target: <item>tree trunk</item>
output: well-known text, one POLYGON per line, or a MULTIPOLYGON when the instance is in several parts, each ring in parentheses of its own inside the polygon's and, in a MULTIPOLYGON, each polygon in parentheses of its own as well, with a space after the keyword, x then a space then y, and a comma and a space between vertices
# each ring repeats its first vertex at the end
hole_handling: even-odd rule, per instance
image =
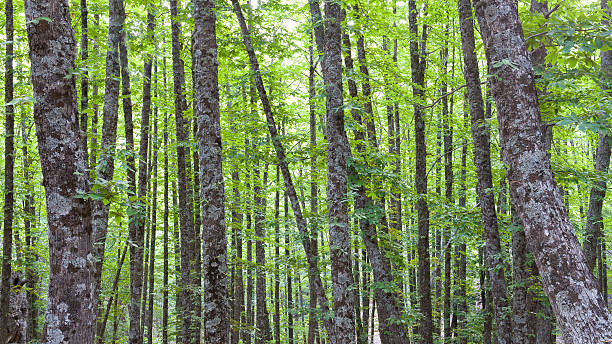
MULTIPOLYGON (((317 233, 318 231, 318 189, 317 178, 318 174, 317 167, 317 140, 316 117, 315 99, 316 95, 315 84, 315 69, 314 54, 311 34, 311 43, 309 46, 309 108, 310 158, 310 216, 310 239, 312 243, 314 252, 318 253, 317 233)), ((315 291, 315 277, 309 270, 309 309, 309 318, 307 344, 314 344, 318 325, 318 320, 315 312, 317 303, 315 291)), ((285 204, 287 200, 285 196, 285 204)), ((318 260, 318 256, 314 258, 318 260)))
MULTIPOLYGON (((260 173, 257 153, 255 153, 256 160, 254 171, 254 207, 255 209, 254 222, 256 241, 255 254, 256 252, 256 309, 255 344, 265 344, 271 337, 266 292, 267 290, 265 264, 266 264, 264 243, 265 237, 264 231, 266 208, 266 189, 268 173, 268 163, 266 162, 264 166, 263 176, 263 183, 260 182, 259 175, 260 173)), ((255 145, 253 150, 256 152, 255 145)))
POLYGON ((83 145, 85 150, 86 161, 89 162, 88 151, 87 147, 88 143, 87 137, 88 119, 87 111, 89 106, 88 99, 89 75, 88 66, 89 68, 88 53, 88 13, 87 0, 80 0, 81 32, 81 63, 86 67, 81 74, 81 98, 80 121, 80 128, 82 132, 83 145))
MULTIPOLYGON (((289 265, 290 259, 290 252, 289 248, 291 242, 289 237, 289 233, 287 221, 285 221, 284 231, 285 233, 285 255, 287 259, 286 274, 286 283, 287 287, 286 291, 287 299, 288 324, 287 328, 287 332, 288 344, 294 344, 294 320, 293 313, 294 309, 293 294, 293 290, 291 269, 289 265)), ((284 212, 285 218, 288 218, 288 198, 286 194, 284 196, 284 212)))
MULTIPOLYGON (((425 125, 422 112, 422 106, 416 102, 414 106, 415 140, 415 184, 418 197, 416 207, 418 214, 418 289, 421 317, 419 327, 419 333, 421 337, 421 343, 428 344, 433 343, 433 326, 430 279, 429 234, 429 211, 426 199, 427 191, 427 176, 426 167, 427 163, 426 154, 425 125)), ((424 23, 420 41, 417 22, 418 12, 415 0, 409 0, 409 21, 410 31, 413 36, 410 42, 410 50, 411 70, 413 86, 413 95, 419 102, 424 97, 426 58, 425 54, 427 38, 427 27, 424 23)))
MULTIPOLYGON (((149 266, 149 290, 148 311, 146 321, 148 343, 153 344, 153 325, 155 285, 155 250, 156 246, 157 216, 157 179, 158 175, 157 168, 158 149, 157 138, 157 106, 154 110, 154 129, 152 147, 151 149, 153 153, 152 162, 152 176, 153 180, 152 197, 153 197, 151 209, 150 231, 149 266)), ((155 67, 155 74, 157 74, 157 67, 155 67)))
POLYGON ((196 314, 196 303, 199 298, 199 282, 195 277, 199 269, 196 265, 197 252, 199 249, 196 244, 196 235, 194 225, 192 194, 190 184, 190 149, 188 143, 188 126, 187 121, 184 117, 184 112, 187 108, 184 90, 185 79, 184 70, 184 63, 181 57, 181 40, 180 23, 178 19, 178 0, 171 0, 170 5, 172 25, 172 58, 174 81, 175 115, 176 119, 178 191, 180 219, 181 255, 181 279, 182 287, 181 291, 182 305, 181 313, 183 314, 182 327, 183 344, 191 344, 199 342, 199 314, 196 314))
POLYGON ((527 50, 517 9, 517 4, 507 0, 495 0, 488 2, 480 0, 475 2, 476 13, 483 36, 490 73, 499 76, 491 79, 492 89, 498 109, 498 118, 503 159, 508 166, 508 176, 511 194, 514 198, 525 230, 527 241, 539 270, 544 289, 550 301, 566 343, 596 343, 612 339, 612 317, 607 309, 594 277, 588 267, 553 176, 542 138, 540 112, 534 81, 532 65, 527 50), (510 61, 512 65, 504 64, 498 65, 495 61, 510 61))
POLYGON ((474 163, 476 167, 478 180, 477 187, 477 192, 480 205, 485 241, 485 259, 490 278, 491 288, 497 326, 499 344, 512 344, 512 318, 506 314, 506 310, 509 306, 498 227, 492 178, 490 154, 489 131, 485 116, 484 102, 482 96, 477 57, 475 51, 475 41, 474 37, 471 6, 469 0, 458 0, 463 57, 465 66, 464 75, 466 81, 471 117, 472 136, 474 143, 474 163))
POLYGON ((2 270, 0 284, 0 338, 8 338, 9 330, 9 297, 11 289, 11 270, 13 231, 14 197, 14 159, 15 155, 14 142, 14 106, 10 103, 13 99, 13 30, 13 5, 12 0, 7 0, 5 4, 5 10, 6 18, 5 23, 6 27, 5 62, 5 86, 4 90, 5 100, 5 120, 4 181, 3 230, 2 261, 2 270))
POLYGON ((86 168, 87 164, 80 130, 78 124, 78 112, 75 81, 73 77, 66 78, 75 68, 76 41, 72 28, 67 1, 44 2, 28 0, 25 7, 32 73, 31 80, 35 99, 34 114, 45 191, 49 232, 49 284, 44 341, 51 343, 63 342, 70 344, 94 342, 95 312, 92 298, 93 286, 93 277, 88 263, 92 250, 91 203, 86 199, 74 196, 88 193, 90 189, 86 168), (39 19, 44 17, 50 20, 39 19))
MULTIPOLYGON (((163 222, 164 226, 163 233, 163 270, 162 303, 162 344, 168 344, 168 330, 169 304, 168 300, 169 272, 169 195, 169 177, 168 154, 168 116, 166 111, 164 111, 163 149, 164 151, 164 189, 163 204, 164 208, 163 215, 163 222)), ((163 68, 163 77, 164 85, 162 94, 165 96, 166 92, 166 71, 165 48, 164 50, 162 62, 163 68)))
POLYGON ((229 309, 227 271, 227 244, 225 220, 225 198, 222 165, 222 156, 217 55, 215 2, 211 0, 195 0, 194 5, 194 20, 195 24, 193 48, 194 84, 196 93, 195 106, 198 123, 199 166, 201 182, 200 189, 200 199, 204 200, 201 211, 203 228, 202 235, 203 290, 204 298, 205 339, 207 343, 226 344, 229 339, 229 309))
POLYGON ((344 117, 342 87, 341 11, 341 4, 332 0, 325 0, 325 33, 322 69, 323 78, 325 83, 326 105, 326 118, 328 166, 328 186, 330 251, 332 282, 333 289, 335 334, 335 343, 342 344, 356 343, 354 317, 354 302, 350 288, 353 283, 352 277, 350 253, 351 252, 347 202, 347 181, 348 175, 347 166, 351 153, 350 147, 344 126, 344 117))
MULTIPOLYGON (((110 191, 102 189, 98 191, 98 183, 104 189, 104 183, 112 181, 114 172, 114 157, 116 144, 119 101, 119 94, 120 80, 116 77, 120 76, 119 47, 122 38, 121 33, 124 23, 124 19, 121 15, 121 1, 111 0, 109 4, 109 17, 108 48, 106 55, 105 90, 104 95, 102 133, 99 155, 100 166, 97 172, 96 181, 93 192, 110 191)), ((94 297, 95 309, 100 313, 99 300, 105 251, 105 245, 107 233, 110 204, 106 204, 101 200, 93 201, 92 219, 94 250, 94 267, 93 271, 94 281, 94 297)), ((96 153, 92 152, 91 158, 97 160, 96 153)), ((96 165, 92 159, 92 168, 96 165)))

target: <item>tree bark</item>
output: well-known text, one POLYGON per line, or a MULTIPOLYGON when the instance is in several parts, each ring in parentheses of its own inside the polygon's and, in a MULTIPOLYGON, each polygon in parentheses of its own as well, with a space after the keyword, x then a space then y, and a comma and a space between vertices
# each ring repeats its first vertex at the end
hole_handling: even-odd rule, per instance
POLYGON ((179 200, 181 244, 181 279, 182 287, 181 291, 182 305, 181 311, 183 315, 182 328, 183 344, 192 344, 199 341, 199 314, 196 314, 196 303, 199 298, 199 282, 195 278, 197 270, 196 261, 198 248, 196 244, 196 235, 194 225, 192 195, 189 176, 190 172, 190 149, 188 143, 188 126, 187 121, 183 116, 187 106, 184 91, 185 78, 184 71, 184 62, 181 57, 182 46, 181 41, 180 23, 178 19, 178 0, 170 0, 172 39, 172 58, 174 82, 174 89, 177 147, 178 195, 179 200))
POLYGON ((195 106, 198 123, 199 166, 201 179, 200 190, 200 199, 203 200, 201 209, 203 230, 202 235, 203 290, 204 298, 205 339, 207 343, 226 344, 229 339, 229 308, 227 274, 227 244, 225 220, 225 199, 222 163, 222 152, 219 99, 215 2, 211 0, 194 0, 194 20, 195 24, 193 46, 194 83, 196 93, 195 106))
POLYGON ((472 136, 474 143, 474 163, 476 167, 478 180, 477 187, 477 192, 480 205, 485 241, 485 260, 489 276, 497 326, 498 340, 500 344, 512 344, 512 318, 506 314, 506 310, 509 306, 498 227, 492 178, 490 153, 489 130, 486 122, 484 104, 481 88, 477 57, 475 51, 475 42, 473 29, 472 10, 469 0, 458 0, 463 57, 465 66, 464 71, 470 108, 472 136))
POLYGON ((424 94, 426 61, 425 53, 427 38, 427 24, 423 25, 420 41, 417 22, 418 12, 415 0, 409 0, 409 25, 412 36, 410 43, 411 72, 413 85, 413 97, 417 99, 414 105, 415 143, 415 184, 418 196, 416 207, 418 214, 418 289, 421 317, 419 325, 419 333, 421 337, 421 343, 428 344, 433 342, 433 326, 430 279, 429 234, 429 211, 426 199, 427 189, 426 154, 425 125, 422 112, 422 106, 417 102, 421 102, 424 94))
POLYGON ((81 32, 81 63, 86 67, 81 76, 81 98, 80 121, 80 128, 82 132, 83 145, 85 149, 86 160, 89 162, 88 151, 87 147, 88 143, 87 137, 88 119, 87 111, 89 106, 88 97, 89 78, 88 63, 88 13, 87 0, 80 0, 81 32))
POLYGON ((78 124, 78 109, 76 95, 76 85, 74 77, 65 78, 75 69, 76 41, 72 28, 67 1, 54 1, 48 2, 27 0, 25 6, 31 66, 31 79, 35 100, 34 113, 47 207, 47 220, 49 228, 49 284, 44 341, 48 343, 91 343, 94 339, 95 310, 92 298, 93 278, 89 261, 92 250, 91 204, 89 200, 75 196, 89 192, 90 188, 86 168, 87 164, 80 130, 78 124))
POLYGON ((5 121, 4 180, 3 231, 2 258, 2 270, 0 284, 0 338, 8 338, 9 330, 9 298, 11 287, 11 264, 13 248, 13 225, 14 203, 14 159, 15 155, 14 140, 14 106, 10 103, 13 99, 13 33, 14 29, 13 18, 13 5, 12 0, 5 1, 5 22, 6 30, 5 59, 5 83, 4 87, 5 103, 5 121))
MULTIPOLYGON (((162 303, 162 344, 168 344, 168 330, 169 304, 168 299, 169 265, 169 180, 168 151, 168 116, 166 111, 164 111, 164 129, 163 133, 164 165, 164 189, 163 204, 164 208, 163 215, 163 222, 164 226, 163 233, 163 270, 162 303)), ((163 94, 166 95, 166 70, 165 49, 164 49, 162 61, 164 87, 163 88, 163 94)))
MULTIPOLYGON (((105 84, 105 91, 104 95, 102 133, 99 155, 100 162, 93 191, 98 192, 97 188, 100 187, 99 193, 105 192, 110 193, 105 184, 112 181, 114 172, 114 157, 116 144, 119 100, 119 78, 120 74, 119 53, 119 46, 121 39, 121 33, 124 23, 120 8, 122 3, 116 0, 110 0, 109 5, 109 29, 107 42, 105 84)), ((100 303, 99 299, 104 261, 106 237, 107 233, 110 204, 106 204, 101 200, 93 201, 92 221, 94 246, 94 294, 95 309, 100 312, 99 307, 100 303)), ((91 156, 97 160, 96 155, 93 151, 91 156)), ((92 163, 92 167, 96 164, 92 163)))
POLYGON ((533 69, 524 40, 516 3, 508 0, 475 1, 476 14, 483 37, 490 73, 498 76, 490 79, 498 111, 498 119, 503 158, 508 167, 511 194, 514 198, 525 230, 528 245, 532 252, 539 271, 544 289, 550 301, 566 343, 596 343, 612 339, 612 317, 607 309, 592 272, 588 268, 585 258, 571 224, 560 193, 553 176, 542 138, 540 112, 533 74, 533 69), (495 63, 508 60, 509 64, 495 63))
POLYGON ((344 117, 342 87, 341 11, 341 4, 332 0, 325 0, 325 33, 322 69, 323 78, 325 83, 326 105, 326 119, 328 166, 328 185, 330 252, 333 295, 334 305, 335 343, 342 344, 356 343, 354 316, 354 306, 353 293, 349 290, 353 282, 352 276, 350 253, 351 252, 347 202, 347 185, 348 173, 347 166, 351 153, 350 147, 344 126, 344 117))

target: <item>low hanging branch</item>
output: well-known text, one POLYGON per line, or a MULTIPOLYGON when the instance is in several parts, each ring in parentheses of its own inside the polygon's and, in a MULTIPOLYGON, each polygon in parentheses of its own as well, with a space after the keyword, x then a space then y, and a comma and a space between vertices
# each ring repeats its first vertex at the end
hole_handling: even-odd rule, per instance
MULTIPOLYGON (((301 208, 288 166, 285 150, 281 142, 272 111, 261 76, 258 62, 252 45, 249 31, 238 0, 232 0, 233 7, 240 25, 246 50, 249 57, 250 66, 255 78, 255 82, 266 118, 268 128, 276 153, 279 166, 282 173, 286 191, 291 203, 298 229, 302 237, 302 241, 306 255, 310 271, 315 277, 315 291, 318 300, 319 306, 324 314, 329 313, 328 299, 325 293, 318 268, 316 253, 309 235, 306 222, 302 214, 301 208)), ((331 317, 324 317, 324 324, 331 342, 335 342, 334 324, 331 317)))

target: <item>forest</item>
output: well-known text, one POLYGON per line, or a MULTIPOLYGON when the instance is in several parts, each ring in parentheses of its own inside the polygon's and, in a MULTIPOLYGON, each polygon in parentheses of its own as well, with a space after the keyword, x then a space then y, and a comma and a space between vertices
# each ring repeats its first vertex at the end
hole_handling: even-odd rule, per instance
POLYGON ((1 229, 0 344, 206 343, 223 344, 429 344, 438 343, 531 344, 599 344, 612 342, 612 273, 607 258, 612 255, 612 207, 609 202, 612 113, 612 35, 609 1, 422 0, 1 0, 5 10, 0 30, 4 102, 0 114, 1 229))

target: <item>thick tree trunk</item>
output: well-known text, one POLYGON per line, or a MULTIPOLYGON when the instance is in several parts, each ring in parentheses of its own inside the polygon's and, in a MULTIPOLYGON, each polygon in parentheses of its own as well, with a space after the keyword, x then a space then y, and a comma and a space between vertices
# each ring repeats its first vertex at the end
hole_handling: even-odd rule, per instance
POLYGON ((229 339, 229 309, 227 271, 227 244, 225 220, 225 199, 222 163, 222 152, 219 97, 215 2, 211 0, 194 0, 194 15, 195 29, 193 33, 193 51, 194 85, 196 94, 195 107, 198 123, 198 132, 199 168, 201 181, 200 190, 200 199, 202 199, 201 216, 203 226, 202 235, 203 290, 204 300, 205 339, 207 343, 226 344, 229 339))
POLYGON ((612 317, 607 309, 594 277, 588 267, 553 176, 542 138, 540 113, 533 74, 533 70, 524 39, 516 3, 508 0, 498 0, 484 1, 480 0, 475 2, 476 13, 483 36, 490 73, 499 76, 491 79, 492 89, 498 109, 498 118, 503 157, 508 167, 508 176, 511 194, 514 198, 525 230, 527 241, 539 270, 544 289, 550 301, 566 343, 597 343, 612 339, 612 317), (512 65, 495 63, 498 61, 510 61, 512 65))
MULTIPOLYGON (((317 165, 317 140, 316 117, 315 99, 316 95, 315 84, 315 69, 314 54, 311 34, 311 43, 309 46, 309 108, 310 158, 310 225, 310 236, 313 247, 313 252, 318 253, 317 232, 318 234, 318 189, 317 178, 318 174, 317 165)), ((315 291, 315 279, 310 270, 308 275, 309 281, 309 309, 309 318, 307 344, 314 344, 318 325, 316 310, 317 301, 315 291)), ((318 256, 314 258, 318 260, 318 256)), ((285 202, 287 201, 285 196, 285 202)))
POLYGON ((11 288, 11 264, 13 248, 13 225, 14 203, 14 159, 15 155, 14 142, 14 106, 10 103, 13 99, 13 27, 13 5, 12 0, 5 1, 5 24, 6 28, 5 61, 4 93, 5 97, 5 129, 4 133, 5 137, 4 158, 4 181, 3 230, 2 259, 2 270, 0 284, 0 338, 8 338, 9 330, 9 299, 11 288))
MULTIPOLYGON (((121 33, 124 23, 120 8, 122 5, 120 1, 112 0, 109 3, 109 28, 106 59, 105 91, 104 95, 102 133, 101 144, 99 153, 100 167, 97 172, 97 184, 103 181, 109 182, 113 179, 114 169, 114 157, 116 144, 119 100, 119 92, 120 82, 118 78, 120 74, 119 53, 119 46, 121 38, 121 33)), ((110 204, 105 205, 103 201, 93 201, 92 217, 94 252, 94 267, 93 271, 94 281, 94 294, 95 309, 100 313, 99 300, 104 260, 106 237, 107 233, 110 204)), ((96 155, 93 151, 91 156, 97 160, 96 155)), ((94 188, 94 192, 98 191, 94 188)))
POLYGON ((326 119, 328 167, 328 186, 330 251, 335 329, 335 343, 342 344, 356 343, 354 316, 354 305, 353 294, 350 289, 353 282, 352 277, 350 253, 351 252, 347 202, 347 181, 348 177, 347 164, 351 154, 350 146, 345 132, 342 87, 341 11, 341 4, 332 0, 325 0, 325 33, 322 69, 323 78, 325 83, 326 105, 326 119))
POLYGON ((89 264, 92 247, 91 205, 88 200, 75 196, 89 192, 90 188, 86 168, 87 164, 80 130, 78 124, 78 112, 75 81, 73 77, 66 78, 75 68, 76 41, 72 30, 67 1, 54 1, 48 2, 27 0, 25 6, 31 66, 31 80, 35 99, 34 112, 40 159, 45 190, 49 231, 49 283, 44 342, 76 344, 94 342, 95 312, 92 298, 93 278, 89 264))
MULTIPOLYGON (((261 78, 259 64, 255 55, 248 30, 239 4, 237 0, 231 0, 240 25, 246 50, 249 56, 249 60, 251 69, 254 73, 255 80, 266 118, 267 124, 283 177, 288 198, 291 202, 292 208, 299 233, 302 235, 302 241, 309 267, 309 271, 312 271, 315 278, 316 291, 317 297, 322 313, 327 314, 329 311, 328 302, 318 268, 316 257, 317 253, 313 251, 312 241, 308 237, 308 232, 306 222, 302 214, 301 208, 289 169, 284 148, 280 140, 270 104, 261 78)), ((335 328, 332 319, 325 317, 325 326, 328 333, 328 337, 333 343, 335 336, 335 328)))
POLYGON ((413 36, 410 42, 411 73, 413 85, 413 95, 417 100, 414 105, 415 141, 415 184, 418 197, 416 207, 418 214, 418 289, 421 317, 418 330, 421 337, 421 343, 428 344, 433 343, 433 326, 430 279, 429 234, 429 211, 426 199, 427 191, 427 176, 426 167, 427 163, 426 154, 425 125, 422 112, 422 106, 418 102, 422 100, 424 94, 426 61, 425 50, 427 39, 427 25, 423 25, 422 36, 420 40, 417 22, 418 12, 415 0, 409 0, 409 21, 410 31, 413 36))
POLYGON ((491 288, 497 326, 498 339, 500 344, 512 344, 512 318, 505 312, 509 305, 499 235, 492 178, 489 139, 489 131, 485 120, 485 111, 480 80, 477 57, 475 51, 475 42, 473 29, 472 10, 469 0, 458 0, 463 57, 465 66, 464 75, 466 81, 471 115, 471 126, 474 145, 474 163, 476 167, 478 180, 477 187, 477 192, 480 205, 485 241, 485 260, 490 278, 491 288))

